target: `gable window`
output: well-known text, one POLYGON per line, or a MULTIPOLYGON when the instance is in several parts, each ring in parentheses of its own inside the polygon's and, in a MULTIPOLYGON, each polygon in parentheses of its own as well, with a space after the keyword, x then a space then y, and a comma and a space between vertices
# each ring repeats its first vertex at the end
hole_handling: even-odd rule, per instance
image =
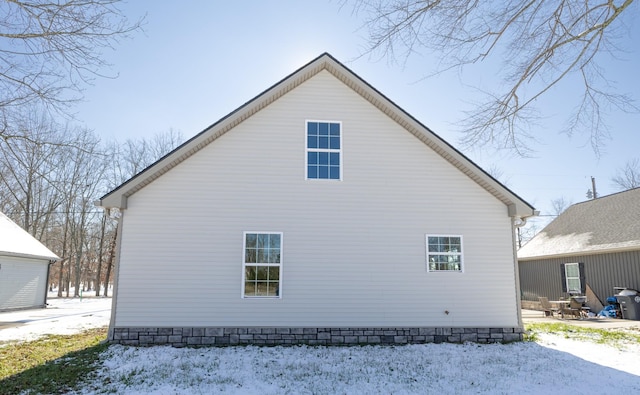
POLYGON ((563 291, 572 294, 582 294, 585 292, 584 275, 584 264, 580 263, 566 263, 561 265, 561 271, 563 282, 563 291))
POLYGON ((454 271, 458 272, 462 271, 462 236, 452 236, 426 235, 427 255, 427 268, 429 272, 450 271, 454 271))
POLYGON ((275 298, 280 297, 280 292, 282 240, 282 233, 272 232, 244 232, 243 286, 243 290, 242 294, 244 298, 262 297, 271 298, 275 298))
POLYGON ((306 135, 307 139, 306 148, 306 175, 307 179, 322 179, 341 180, 341 122, 307 121, 306 128, 306 135))

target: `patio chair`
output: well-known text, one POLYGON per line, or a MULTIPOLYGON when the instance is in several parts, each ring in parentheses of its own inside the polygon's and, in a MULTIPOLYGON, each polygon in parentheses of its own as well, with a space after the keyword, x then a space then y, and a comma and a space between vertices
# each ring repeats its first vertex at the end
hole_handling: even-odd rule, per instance
POLYGON ((565 314, 569 314, 575 317, 576 318, 581 318, 583 315, 582 303, 572 298, 571 298, 567 307, 565 307, 563 313, 565 314))
POLYGON ((590 307, 586 306, 585 305, 587 299, 583 296, 579 296, 581 297, 572 297, 570 301, 570 307, 575 309, 579 309, 580 311, 580 315, 584 317, 588 317, 590 312, 590 307))
POLYGON ((547 297, 538 297, 539 300, 544 313, 544 316, 552 316, 553 318, 554 313, 559 313, 560 309, 557 308, 552 306, 547 297))

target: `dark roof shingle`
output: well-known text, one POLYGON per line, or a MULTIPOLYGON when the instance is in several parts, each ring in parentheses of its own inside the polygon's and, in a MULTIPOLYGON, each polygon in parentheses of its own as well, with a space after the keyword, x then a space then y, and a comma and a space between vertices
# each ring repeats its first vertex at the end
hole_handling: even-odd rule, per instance
POLYGON ((630 190, 572 205, 518 251, 518 259, 530 259, 542 257, 610 252, 615 251, 640 249, 640 187, 630 190))

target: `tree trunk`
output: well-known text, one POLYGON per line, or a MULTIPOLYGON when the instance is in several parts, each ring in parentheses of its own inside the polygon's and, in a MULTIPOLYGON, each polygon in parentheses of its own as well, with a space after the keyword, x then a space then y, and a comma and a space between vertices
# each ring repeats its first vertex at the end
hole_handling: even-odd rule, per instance
POLYGON ((100 296, 101 278, 101 273, 103 257, 103 248, 105 232, 106 219, 108 210, 104 209, 103 216, 101 226, 101 233, 99 246, 98 257, 97 270, 95 282, 96 292, 96 296, 100 296))

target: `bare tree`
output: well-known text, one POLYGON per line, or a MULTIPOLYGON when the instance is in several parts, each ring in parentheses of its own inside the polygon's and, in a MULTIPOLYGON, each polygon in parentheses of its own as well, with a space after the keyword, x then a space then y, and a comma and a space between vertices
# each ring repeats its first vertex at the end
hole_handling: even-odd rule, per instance
POLYGON ((529 219, 526 225, 522 227, 517 228, 517 244, 518 242, 517 248, 519 249, 528 242, 538 233, 540 229, 538 225, 534 219, 529 219))
POLYGON ((528 0, 499 1, 455 0, 354 0, 356 12, 364 13, 370 40, 367 52, 372 55, 379 54, 393 60, 406 61, 409 56, 427 47, 441 54, 435 73, 484 61, 496 57, 502 57, 504 88, 496 92, 484 92, 485 97, 462 123, 464 131, 463 143, 467 145, 488 144, 498 148, 507 148, 523 155, 530 153, 532 142, 540 138, 538 129, 533 129, 539 116, 534 104, 570 75, 575 75, 582 82, 582 92, 576 92, 576 109, 570 118, 565 132, 569 134, 589 129, 592 146, 597 155, 609 134, 605 121, 607 109, 613 107, 628 111, 638 111, 628 97, 613 91, 609 78, 598 64, 599 56, 618 50, 613 40, 621 30, 631 28, 623 23, 621 15, 631 8, 633 0, 560 0, 552 2, 528 0))
POLYGON ((181 135, 173 130, 156 134, 153 138, 130 141, 122 147, 115 142, 107 150, 92 131, 54 122, 47 112, 40 112, 34 109, 13 125, 14 131, 19 132, 21 137, 16 139, 0 139, 0 209, 44 243, 62 259, 51 267, 50 283, 58 286, 58 296, 70 296, 71 288, 75 289, 72 296, 81 296, 80 291, 95 288, 98 297, 103 283, 106 295, 112 271, 118 212, 106 216, 92 204, 97 197, 132 176, 170 151, 182 141, 181 135), (106 262, 106 276, 102 269, 106 262))
POLYGON ((635 188, 640 187, 640 160, 638 157, 627 162, 624 167, 620 168, 616 174, 612 179, 612 182, 614 186, 619 188, 621 191, 635 188))
POLYGON ((553 199, 551 202, 552 207, 553 211, 553 215, 558 216, 564 212, 567 208, 573 204, 572 202, 567 200, 563 197, 558 197, 560 198, 553 199))
POLYGON ((112 47, 122 38, 140 28, 141 20, 130 23, 118 7, 119 0, 65 0, 59 1, 25 0, 10 0, 0 2, 0 116, 6 126, 0 130, 0 138, 25 137, 15 133, 8 127, 20 116, 15 113, 23 106, 37 104, 68 115, 68 105, 81 97, 83 87, 97 76, 103 76, 108 66, 102 56, 102 51, 112 47))
POLYGON ((15 126, 15 131, 26 138, 17 139, 10 144, 7 140, 0 139, 0 188, 4 191, 1 204, 2 209, 26 230, 38 239, 42 239, 56 209, 61 206, 63 197, 56 192, 56 185, 60 182, 56 168, 57 164, 63 159, 59 151, 54 145, 42 143, 48 141, 64 144, 66 141, 65 130, 61 129, 46 113, 41 112, 34 108, 22 117, 15 126))
POLYGON ((122 143, 113 141, 108 148, 109 154, 114 158, 110 163, 110 168, 107 176, 108 180, 107 185, 107 189, 113 188, 137 174, 156 161, 177 147, 184 139, 181 132, 170 129, 165 132, 160 132, 156 134, 150 139, 129 139, 122 143))
POLYGON ((491 164, 489 168, 485 169, 485 171, 495 179, 497 180, 504 185, 508 187, 508 186, 510 182, 510 177, 506 176, 505 175, 503 170, 495 164, 491 164))

